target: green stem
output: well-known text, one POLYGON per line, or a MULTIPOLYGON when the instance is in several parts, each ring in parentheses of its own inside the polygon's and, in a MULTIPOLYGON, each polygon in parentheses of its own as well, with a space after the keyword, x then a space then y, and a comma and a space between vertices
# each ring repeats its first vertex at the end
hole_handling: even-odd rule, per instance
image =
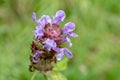
POLYGON ((33 76, 32 74, 31 80, 34 80, 35 76, 36 76, 36 72, 34 72, 33 76))
POLYGON ((45 80, 48 80, 46 74, 44 74, 44 76, 45 80))

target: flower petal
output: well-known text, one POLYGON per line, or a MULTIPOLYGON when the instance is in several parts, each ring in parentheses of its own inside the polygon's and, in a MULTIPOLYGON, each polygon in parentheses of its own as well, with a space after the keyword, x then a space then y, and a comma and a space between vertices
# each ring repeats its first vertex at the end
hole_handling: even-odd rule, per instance
POLYGON ((36 57, 43 53, 42 51, 38 51, 32 56, 35 57, 36 57))
POLYGON ((51 39, 48 39, 46 40, 42 43, 46 45, 45 46, 50 52, 51 49, 56 47, 57 45, 55 41, 51 39))
POLYGON ((34 11, 32 14, 32 18, 35 23, 36 21, 36 13, 34 11))
POLYGON ((56 56, 56 58, 59 62, 64 56, 64 54, 63 53, 58 53, 56 56))
POLYGON ((42 25, 38 25, 37 24, 36 29, 43 30, 44 29, 42 25))
POLYGON ((32 18, 35 23, 40 26, 41 25, 43 25, 43 22, 39 20, 36 19, 36 13, 34 11, 32 14, 32 18))
POLYGON ((54 23, 58 24, 64 20, 65 16, 66 16, 64 11, 62 10, 58 10, 60 11, 57 11, 55 16, 54 19, 54 23))
POLYGON ((39 58, 33 57, 33 62, 36 63, 39 61, 39 58))
POLYGON ((70 38, 66 37, 66 41, 70 44, 67 46, 71 47, 72 45, 70 38))
POLYGON ((62 59, 64 56, 64 48, 59 48, 56 47, 52 49, 57 52, 57 53, 56 57, 58 61, 62 59))
POLYGON ((64 51, 69 58, 72 58, 73 56, 71 51, 66 48, 64 48, 64 51))
POLYGON ((33 56, 33 62, 35 62, 35 63, 39 61, 39 60, 38 56, 43 53, 41 52, 43 51, 37 51, 33 56))
POLYGON ((58 59, 56 60, 60 60, 64 57, 64 53, 66 53, 66 55, 70 58, 74 57, 73 56, 71 52, 71 51, 66 48, 54 48, 54 49, 57 53, 56 58, 58 59))
POLYGON ((74 37, 78 37, 78 35, 77 34, 73 32, 71 32, 67 33, 67 36, 70 37, 70 36, 74 37))
POLYGON ((63 48, 59 48, 56 47, 52 49, 57 52, 59 54, 63 54, 64 53, 64 49, 63 48))
POLYGON ((64 36, 66 37, 62 38, 60 42, 62 43, 67 41, 68 42, 68 46, 71 47, 72 45, 71 41, 69 37, 70 36, 64 36))
POLYGON ((44 15, 38 20, 41 21, 45 24, 51 23, 51 19, 50 16, 46 15, 44 15))
POLYGON ((64 28, 62 28, 63 33, 67 33, 73 31, 75 28, 75 24, 73 22, 69 22, 65 24, 64 28))
POLYGON ((35 32, 34 30, 34 34, 35 38, 39 38, 40 39, 43 35, 44 37, 44 32, 41 26, 37 26, 35 32))

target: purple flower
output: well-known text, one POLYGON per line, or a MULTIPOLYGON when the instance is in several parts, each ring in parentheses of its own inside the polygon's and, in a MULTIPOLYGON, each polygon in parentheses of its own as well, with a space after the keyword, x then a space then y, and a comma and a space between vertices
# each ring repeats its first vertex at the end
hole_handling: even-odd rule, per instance
POLYGON ((48 39, 43 42, 45 45, 45 46, 48 50, 49 52, 53 47, 54 49, 57 45, 55 41, 51 39, 48 39))
POLYGON ((63 60, 64 54, 65 53, 59 53, 56 55, 56 58, 59 62, 62 58, 63 60))
POLYGON ((63 33, 67 34, 68 33, 74 30, 75 28, 75 24, 73 22, 69 22, 67 23, 66 23, 64 27, 62 29, 63 33))
POLYGON ((64 51, 69 58, 72 58, 73 56, 71 51, 66 48, 64 48, 64 51))
POLYGON ((34 32, 35 39, 36 38, 40 39, 43 35, 44 37, 44 32, 42 26, 37 26, 35 31, 34 32))
POLYGON ((72 22, 68 22, 68 24, 67 22, 63 28, 62 27, 62 32, 67 35, 61 40, 63 42, 67 41, 69 43, 69 47, 73 46, 72 45, 71 41, 69 37, 72 36, 73 37, 77 37, 78 35, 77 34, 72 32, 75 28, 75 24, 72 22))
POLYGON ((70 36, 74 37, 78 37, 78 35, 77 34, 73 32, 71 32, 67 33, 67 36, 70 37, 70 36))
POLYGON ((68 43, 69 43, 69 47, 73 46, 72 45, 70 38, 67 37, 65 38, 68 43))
POLYGON ((51 19, 50 16, 46 15, 44 15, 39 19, 37 21, 35 12, 33 12, 32 17, 33 21, 38 25, 41 25, 43 28, 46 24, 51 23, 51 19))
POLYGON ((66 48, 54 48, 54 49, 58 54, 56 56, 57 60, 61 60, 64 56, 65 53, 69 58, 70 58, 74 57, 73 56, 71 51, 66 48))
POLYGON ((78 35, 72 31, 76 30, 75 29, 75 24, 73 22, 69 22, 65 24, 63 28, 59 28, 61 27, 59 25, 61 21, 62 23, 66 15, 64 11, 62 10, 58 10, 55 15, 54 17, 50 17, 49 15, 44 15, 38 19, 37 20, 36 15, 33 11, 32 18, 34 22, 35 22, 37 26, 36 25, 36 30, 34 32, 34 39, 31 46, 32 54, 30 57, 31 63, 30 68, 31 70, 31 66, 35 69, 40 70, 38 71, 45 72, 51 70, 52 70, 53 66, 52 63, 57 63, 55 62, 61 60, 65 57, 63 56, 66 55, 70 58, 74 57, 73 56, 71 51, 67 48, 62 46, 62 43, 67 42, 69 43, 69 47, 73 46, 72 45, 72 43, 70 37, 77 37, 78 35))
POLYGON ((36 21, 36 15, 34 11, 32 14, 32 18, 35 23, 36 21))
POLYGON ((60 11, 57 11, 56 15, 54 17, 54 23, 57 24, 58 24, 64 20, 65 16, 66 16, 64 11, 62 10, 58 10, 60 11))
POLYGON ((50 16, 46 15, 43 15, 39 20, 40 23, 42 20, 43 24, 46 24, 51 23, 51 19, 50 16))
POLYGON ((41 53, 42 55, 42 51, 38 51, 33 55, 33 59, 34 63, 35 63, 39 61, 39 58, 38 58, 41 53))
POLYGON ((51 51, 51 49, 55 49, 55 48, 57 49, 58 47, 59 51, 58 49, 57 52, 58 53, 57 57, 63 56, 64 52, 65 53, 71 58, 72 57, 68 54, 73 54, 66 48, 62 48, 59 49, 59 46, 62 43, 67 41, 69 43, 69 47, 73 46, 72 45, 70 37, 75 37, 79 36, 77 34, 72 32, 74 29, 75 31, 75 24, 73 22, 69 22, 65 24, 65 26, 61 29, 60 30, 59 23, 63 21, 65 17, 66 16, 64 11, 62 10, 58 10, 60 11, 57 11, 54 17, 53 18, 53 19, 49 16, 48 15, 44 15, 40 18, 38 20, 36 19, 36 15, 33 11, 32 17, 33 21, 37 24, 36 30, 34 32, 35 38, 41 39, 42 41, 41 43, 45 44, 43 46, 43 48, 45 48, 49 51, 51 51), (62 35, 65 34, 65 35, 63 38, 62 35), (60 44, 58 44, 59 42, 60 44), (53 24, 52 22, 53 21, 53 24))

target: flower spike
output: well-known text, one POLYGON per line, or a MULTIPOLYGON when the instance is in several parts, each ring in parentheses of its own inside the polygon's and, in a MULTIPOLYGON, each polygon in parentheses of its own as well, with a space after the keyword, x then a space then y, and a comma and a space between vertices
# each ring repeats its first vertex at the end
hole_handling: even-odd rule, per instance
POLYGON ((37 25, 35 30, 34 31, 34 39, 32 43, 31 48, 32 54, 30 56, 31 65, 30 66, 30 71, 32 71, 32 69, 38 70, 38 71, 42 72, 46 72, 52 70, 54 66, 53 63, 56 64, 56 62, 61 60, 65 57, 63 56, 66 55, 70 58, 74 57, 73 56, 72 53, 68 48, 64 47, 62 47, 62 43, 67 42, 69 43, 69 47, 73 46, 72 45, 72 43, 70 37, 75 37, 79 36, 75 33, 73 32, 71 32, 75 30, 75 24, 72 22, 70 22, 66 23, 64 27, 62 28, 60 28, 59 23, 63 21, 66 15, 64 11, 62 10, 58 10, 53 18, 48 15, 43 15, 41 18, 37 19, 36 20, 36 16, 35 12, 33 12, 32 17, 33 20, 36 24, 37 25))

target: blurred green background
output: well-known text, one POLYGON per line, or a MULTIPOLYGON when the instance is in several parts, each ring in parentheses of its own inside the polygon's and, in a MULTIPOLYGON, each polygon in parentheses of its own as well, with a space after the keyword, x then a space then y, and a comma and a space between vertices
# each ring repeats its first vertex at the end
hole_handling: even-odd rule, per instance
MULTIPOLYGON (((76 32, 80 36, 76 38, 72 38, 73 45, 71 49, 74 55, 73 59, 69 60, 68 68, 64 71, 61 72, 69 79, 67 80, 120 80, 120 0, 0 0, 0 80, 30 80, 33 74, 33 73, 29 72, 28 67, 30 63, 29 58, 31 51, 30 49, 31 43, 33 39, 33 31, 35 28, 35 23, 32 21, 31 16, 33 11, 37 13, 37 18, 38 18, 44 14, 48 14, 49 15, 54 16, 57 10, 61 9, 65 11, 67 16, 66 17, 63 23, 59 24, 63 27, 65 23, 71 21, 75 22, 76 26, 76 30, 73 32, 76 32)), ((39 73, 38 73, 35 78, 34 80, 44 80, 44 76, 39 73)))

